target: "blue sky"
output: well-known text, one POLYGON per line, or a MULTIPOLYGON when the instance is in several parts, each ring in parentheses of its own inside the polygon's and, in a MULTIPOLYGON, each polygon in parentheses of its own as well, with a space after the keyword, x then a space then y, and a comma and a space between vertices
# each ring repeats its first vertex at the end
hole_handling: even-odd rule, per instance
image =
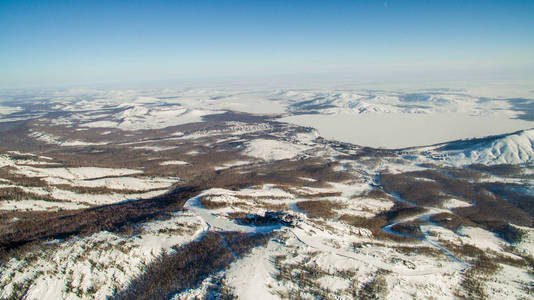
POLYGON ((151 80, 178 80, 186 78, 201 78, 287 74, 400 74, 411 72, 421 74, 465 74, 504 73, 519 77, 534 75, 534 1, 312 1, 105 1, 14 1, 0 0, 0 88, 12 87, 104 83, 151 80))

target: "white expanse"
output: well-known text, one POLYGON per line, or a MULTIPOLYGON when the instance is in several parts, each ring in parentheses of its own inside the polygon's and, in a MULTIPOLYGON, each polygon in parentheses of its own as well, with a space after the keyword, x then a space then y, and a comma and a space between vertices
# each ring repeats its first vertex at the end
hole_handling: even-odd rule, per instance
POLYGON ((23 108, 19 107, 13 107, 0 105, 0 116, 7 115, 23 110, 23 108))
POLYGON ((164 166, 165 165, 189 165, 189 163, 185 161, 177 160, 174 160, 170 161, 165 161, 160 163, 160 165, 164 166))
POLYGON ((463 207, 467 207, 472 205, 473 204, 464 201, 452 198, 443 202, 442 206, 444 207, 442 208, 450 209, 463 207))
POLYGON ((315 114, 295 115, 279 119, 279 121, 316 128, 323 137, 364 146, 379 148, 387 148, 391 149, 430 145, 454 140, 502 134, 527 129, 534 127, 534 122, 508 118, 502 115, 490 115, 474 116, 466 114, 452 113, 445 113, 418 114, 396 113, 379 113, 352 115, 343 114, 335 115, 323 115, 315 114))
POLYGON ((221 113, 221 111, 212 111, 196 109, 188 109, 181 106, 167 106, 148 107, 144 105, 136 103, 124 103, 116 107, 125 109, 121 112, 112 116, 114 121, 94 121, 83 124, 82 127, 99 128, 118 128, 122 130, 132 131, 146 129, 156 129, 185 124, 190 123, 201 122, 203 116, 211 114, 221 113))
POLYGON ((89 167, 63 168, 39 168, 23 166, 19 166, 20 173, 27 176, 40 177, 45 177, 46 179, 55 178, 60 178, 68 180, 74 180, 78 179, 82 180, 93 179, 112 176, 124 176, 137 174, 141 174, 142 170, 124 169, 126 168, 118 169, 111 168, 89 167))
POLYGON ((78 203, 70 202, 55 202, 40 200, 8 200, 0 202, 0 210, 17 210, 26 211, 30 210, 37 211, 42 211, 60 209, 58 208, 71 210, 72 209, 77 209, 87 207, 78 203))
POLYGON ((310 149, 310 147, 302 145, 292 144, 292 143, 275 140, 261 139, 251 140, 247 148, 244 152, 244 154, 250 156, 268 161, 273 160, 291 159, 306 150, 310 149))
POLYGON ((234 161, 227 163, 226 163, 221 166, 215 166, 214 168, 216 171, 230 168, 240 166, 246 165, 251 163, 251 161, 246 161, 236 160, 238 161, 234 161))

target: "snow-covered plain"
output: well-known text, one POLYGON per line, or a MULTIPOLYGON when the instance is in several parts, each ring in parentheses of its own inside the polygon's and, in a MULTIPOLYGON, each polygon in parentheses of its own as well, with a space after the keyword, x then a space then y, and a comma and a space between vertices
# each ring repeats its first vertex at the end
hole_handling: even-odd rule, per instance
POLYGON ((370 113, 353 115, 344 114, 310 115, 299 115, 286 117, 278 120, 304 126, 315 127, 323 137, 369 147, 393 149, 430 145, 461 139, 482 137, 507 133, 534 127, 534 122, 514 119, 500 115, 490 115, 476 116, 454 113, 423 113, 419 114, 399 113, 370 113))

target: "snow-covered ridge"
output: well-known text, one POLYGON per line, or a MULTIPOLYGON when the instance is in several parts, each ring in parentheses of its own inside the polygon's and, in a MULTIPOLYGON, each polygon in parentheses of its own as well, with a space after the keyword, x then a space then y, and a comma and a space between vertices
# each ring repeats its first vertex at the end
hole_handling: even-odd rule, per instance
POLYGON ((107 142, 100 142, 96 143, 88 142, 77 140, 66 140, 66 142, 63 138, 42 132, 39 132, 35 131, 31 133, 30 132, 29 136, 39 141, 49 144, 56 144, 62 146, 80 146, 101 145, 105 145, 109 143, 107 142))
POLYGON ((448 155, 450 160, 457 165, 476 164, 494 165, 497 164, 521 164, 534 162, 534 129, 529 129, 498 137, 476 140, 471 143, 468 141, 462 141, 457 143, 453 143, 442 148, 448 155), (459 149, 453 148, 462 146, 466 147, 459 149), (446 150, 451 148, 455 149, 453 150, 446 150))
POLYGON ((315 111, 324 114, 336 114, 340 113, 347 114, 390 113, 416 113, 455 112, 475 114, 477 115, 485 113, 497 107, 502 108, 503 103, 495 103, 480 105, 479 98, 471 95, 445 91, 438 92, 434 91, 405 92, 401 91, 376 91, 327 90, 323 91, 288 91, 279 93, 275 96, 290 102, 289 110, 302 112, 311 111, 315 111))
POLYGON ((115 127, 124 130, 128 130, 157 129, 189 123, 193 123, 202 121, 202 117, 206 115, 220 113, 220 111, 213 111, 197 109, 191 109, 178 105, 172 105, 168 106, 162 105, 155 106, 151 105, 134 103, 122 103, 116 107, 122 109, 121 112, 112 116, 111 120, 101 121, 96 121, 88 122, 82 125, 84 127, 115 127))

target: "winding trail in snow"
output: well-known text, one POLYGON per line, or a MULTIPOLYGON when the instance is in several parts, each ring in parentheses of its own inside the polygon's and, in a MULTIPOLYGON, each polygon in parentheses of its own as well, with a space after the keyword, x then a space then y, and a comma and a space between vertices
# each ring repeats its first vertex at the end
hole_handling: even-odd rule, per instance
POLYGON ((389 264, 381 261, 375 258, 358 256, 357 254, 335 248, 327 245, 316 238, 305 234, 303 230, 298 229, 296 230, 290 230, 297 240, 307 246, 325 252, 331 253, 338 256, 358 261, 368 265, 374 266, 378 268, 387 270, 393 273, 404 276, 417 276, 450 273, 463 270, 464 268, 459 269, 452 265, 447 265, 446 267, 436 268, 431 268, 423 270, 409 271, 393 267, 389 264))
POLYGON ((399 220, 383 227, 382 230, 386 233, 404 237, 410 237, 415 238, 420 240, 424 243, 434 248, 438 249, 448 258, 452 261, 460 264, 463 266, 462 271, 468 269, 470 265, 457 257, 437 242, 430 239, 428 232, 423 232, 424 235, 423 238, 413 235, 401 233, 395 231, 391 229, 395 225, 406 222, 419 219, 424 220, 431 223, 429 218, 433 215, 441 213, 451 213, 450 209, 446 209, 431 207, 420 206, 413 202, 406 200, 402 198, 398 195, 394 193, 388 193, 396 200, 400 202, 408 204, 412 206, 421 207, 427 210, 425 213, 420 214, 399 220))
MULTIPOLYGON (((349 259, 357 260, 357 261, 396 273, 403 276, 416 276, 448 273, 462 271, 469 267, 467 263, 457 258, 436 242, 430 240, 425 237, 422 241, 432 247, 440 249, 448 258, 456 264, 450 264, 444 267, 410 271, 402 268, 396 268, 375 258, 363 256, 326 245, 321 239, 314 236, 310 236, 304 229, 296 227, 288 230, 300 243, 315 249, 349 259)), ((205 209, 200 202, 201 195, 188 199, 184 206, 187 210, 199 217, 207 224, 208 230, 221 231, 236 231, 250 233, 266 233, 283 228, 281 225, 265 226, 250 226, 238 224, 226 218, 218 216, 205 209)), ((424 218, 441 211, 444 209, 430 208, 428 212, 409 218, 411 219, 424 218)), ((398 235, 400 234, 389 229, 396 224, 407 221, 407 219, 390 224, 382 229, 385 231, 398 235)), ((409 201, 398 200, 404 202, 409 203, 409 201)))
POLYGON ((208 230, 212 229, 216 231, 236 231, 250 233, 267 233, 277 229, 281 229, 282 225, 263 226, 253 226, 241 225, 234 222, 226 218, 218 216, 212 213, 207 209, 203 207, 200 201, 201 196, 197 196, 187 200, 184 206, 187 210, 196 215, 202 218, 204 222, 206 222, 208 226, 208 230))

